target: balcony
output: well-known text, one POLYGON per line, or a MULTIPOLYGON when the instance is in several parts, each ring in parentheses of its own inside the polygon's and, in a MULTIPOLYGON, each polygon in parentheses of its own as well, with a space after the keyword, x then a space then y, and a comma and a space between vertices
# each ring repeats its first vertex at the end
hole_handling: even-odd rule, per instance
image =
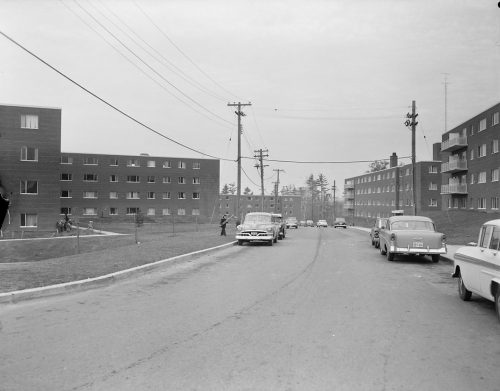
POLYGON ((441 151, 451 152, 462 148, 467 147, 467 137, 465 136, 460 136, 457 134, 450 133, 449 135, 449 139, 441 143, 441 151))
POLYGON ((344 209, 354 209, 354 203, 352 202, 345 202, 344 205, 344 209))
POLYGON ((345 182, 344 187, 345 190, 350 189, 354 189, 354 182, 352 181, 347 181, 349 182, 345 182))
POLYGON ((347 199, 354 199, 355 197, 355 192, 352 190, 348 191, 347 189, 344 194, 344 198, 347 199))
POLYGON ((442 163, 441 170, 442 173, 454 173, 462 171, 467 171, 467 161, 464 159, 450 159, 447 163, 442 163))
POLYGON ((441 194, 468 194, 467 188, 467 184, 449 184, 447 185, 442 185, 441 188, 441 194))

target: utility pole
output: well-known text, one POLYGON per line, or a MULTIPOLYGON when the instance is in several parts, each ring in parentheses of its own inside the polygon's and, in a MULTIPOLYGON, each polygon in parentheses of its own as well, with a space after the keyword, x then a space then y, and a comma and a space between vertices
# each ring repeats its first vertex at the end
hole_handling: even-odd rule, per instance
POLYGON ((246 115, 241 111, 241 106, 251 106, 251 103, 243 103, 240 102, 236 103, 228 103, 227 106, 233 107, 237 107, 237 111, 234 111, 238 118, 238 140, 237 163, 237 189, 236 208, 237 220, 241 221, 240 205, 241 189, 241 136, 242 130, 241 121, 241 117, 246 115))
POLYGON ((259 155, 254 155, 254 157, 259 159, 259 164, 256 164, 255 167, 260 168, 261 184, 261 211, 264 211, 264 167, 265 167, 269 166, 263 164, 263 158, 269 156, 268 154, 268 150, 264 150, 260 149, 256 151, 254 151, 254 152, 259 155))
POLYGON ((445 107, 444 114, 444 132, 448 131, 447 130, 447 86, 449 83, 447 79, 448 73, 443 73, 444 77, 444 103, 445 107))
POLYGON ((416 143, 415 141, 416 127, 418 123, 416 119, 418 115, 416 112, 416 102, 412 100, 412 114, 407 113, 407 118, 408 118, 405 122, 406 127, 411 127, 412 137, 412 192, 414 208, 414 215, 417 215, 417 210, 416 187, 416 143))
POLYGON ((279 182, 280 184, 279 176, 280 172, 284 172, 286 170, 280 169, 273 169, 273 171, 277 172, 277 179, 275 189, 275 200, 276 198, 275 207, 275 213, 277 210, 277 208, 279 196, 278 194, 279 188, 279 182))

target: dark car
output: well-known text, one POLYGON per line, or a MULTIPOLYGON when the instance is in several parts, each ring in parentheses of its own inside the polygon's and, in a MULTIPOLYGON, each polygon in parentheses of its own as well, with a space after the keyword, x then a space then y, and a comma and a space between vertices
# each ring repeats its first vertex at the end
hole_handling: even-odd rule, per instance
POLYGON ((370 235, 371 241, 371 245, 375 247, 375 248, 379 248, 380 243, 379 238, 379 231, 381 227, 385 226, 386 222, 387 222, 387 218, 377 218, 374 224, 371 228, 370 235))
POLYGON ((333 225, 334 228, 342 228, 346 229, 347 227, 347 226, 346 222, 344 218, 336 218, 333 225))

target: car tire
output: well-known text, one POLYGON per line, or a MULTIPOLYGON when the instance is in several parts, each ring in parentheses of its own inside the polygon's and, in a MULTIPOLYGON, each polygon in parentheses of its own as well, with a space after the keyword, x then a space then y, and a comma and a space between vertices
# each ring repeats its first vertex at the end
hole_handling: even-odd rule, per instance
POLYGON ((387 260, 391 262, 394 261, 395 254, 389 251, 386 251, 387 259, 387 260))
POLYGON ((382 255, 386 255, 386 251, 384 250, 384 246, 379 243, 379 248, 381 256, 382 255))
MULTIPOLYGON (((460 273, 458 280, 458 289, 459 297, 464 301, 468 301, 471 299, 472 293, 472 292, 467 289, 463 281, 461 274, 460 273)), ((495 300, 495 303, 497 303, 497 300, 495 300)))
POLYGON ((380 246, 380 242, 375 242, 375 248, 377 248, 377 250, 380 246))
POLYGON ((500 321, 500 288, 497 284, 497 290, 495 296, 495 307, 497 316, 500 321))
POLYGON ((273 246, 273 244, 274 240, 272 239, 270 240, 269 240, 267 244, 269 245, 267 246, 273 246))
POLYGON ((435 263, 439 262, 440 258, 440 254, 434 254, 430 257, 432 258, 432 262, 435 263))
POLYGON ((243 240, 238 240, 237 244, 240 246, 243 245, 243 240))

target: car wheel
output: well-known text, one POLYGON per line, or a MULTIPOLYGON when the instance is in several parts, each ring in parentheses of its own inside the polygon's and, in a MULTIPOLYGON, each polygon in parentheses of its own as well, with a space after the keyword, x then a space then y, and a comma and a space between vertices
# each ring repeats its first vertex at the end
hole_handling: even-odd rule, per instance
POLYGON ((376 241, 378 242, 375 242, 375 248, 379 248, 380 246, 380 242, 376 241))
POLYGON ((268 241, 268 246, 273 246, 273 244, 274 240, 272 239, 268 241))
POLYGON ((386 255, 386 250, 385 252, 384 247, 383 245, 379 243, 379 248, 381 256, 382 255, 386 255))
POLYGON ((243 245, 243 240, 238 240, 238 244, 239 246, 243 245))
MULTIPOLYGON (((459 297, 464 301, 469 301, 471 298, 472 292, 467 289, 463 281, 461 274, 460 273, 458 280, 458 289, 459 297)), ((498 296, 497 294, 497 299, 494 301, 497 303, 498 296)))
POLYGON ((432 262, 435 263, 439 262, 440 258, 440 254, 434 254, 430 257, 432 258, 432 262))
POLYGON ((497 290, 495 296, 495 307, 498 319, 500 320, 500 287, 498 286, 497 285, 497 290))
POLYGON ((391 262, 394 260, 395 254, 389 251, 385 252, 387 253, 387 257, 388 261, 392 261, 391 262))

